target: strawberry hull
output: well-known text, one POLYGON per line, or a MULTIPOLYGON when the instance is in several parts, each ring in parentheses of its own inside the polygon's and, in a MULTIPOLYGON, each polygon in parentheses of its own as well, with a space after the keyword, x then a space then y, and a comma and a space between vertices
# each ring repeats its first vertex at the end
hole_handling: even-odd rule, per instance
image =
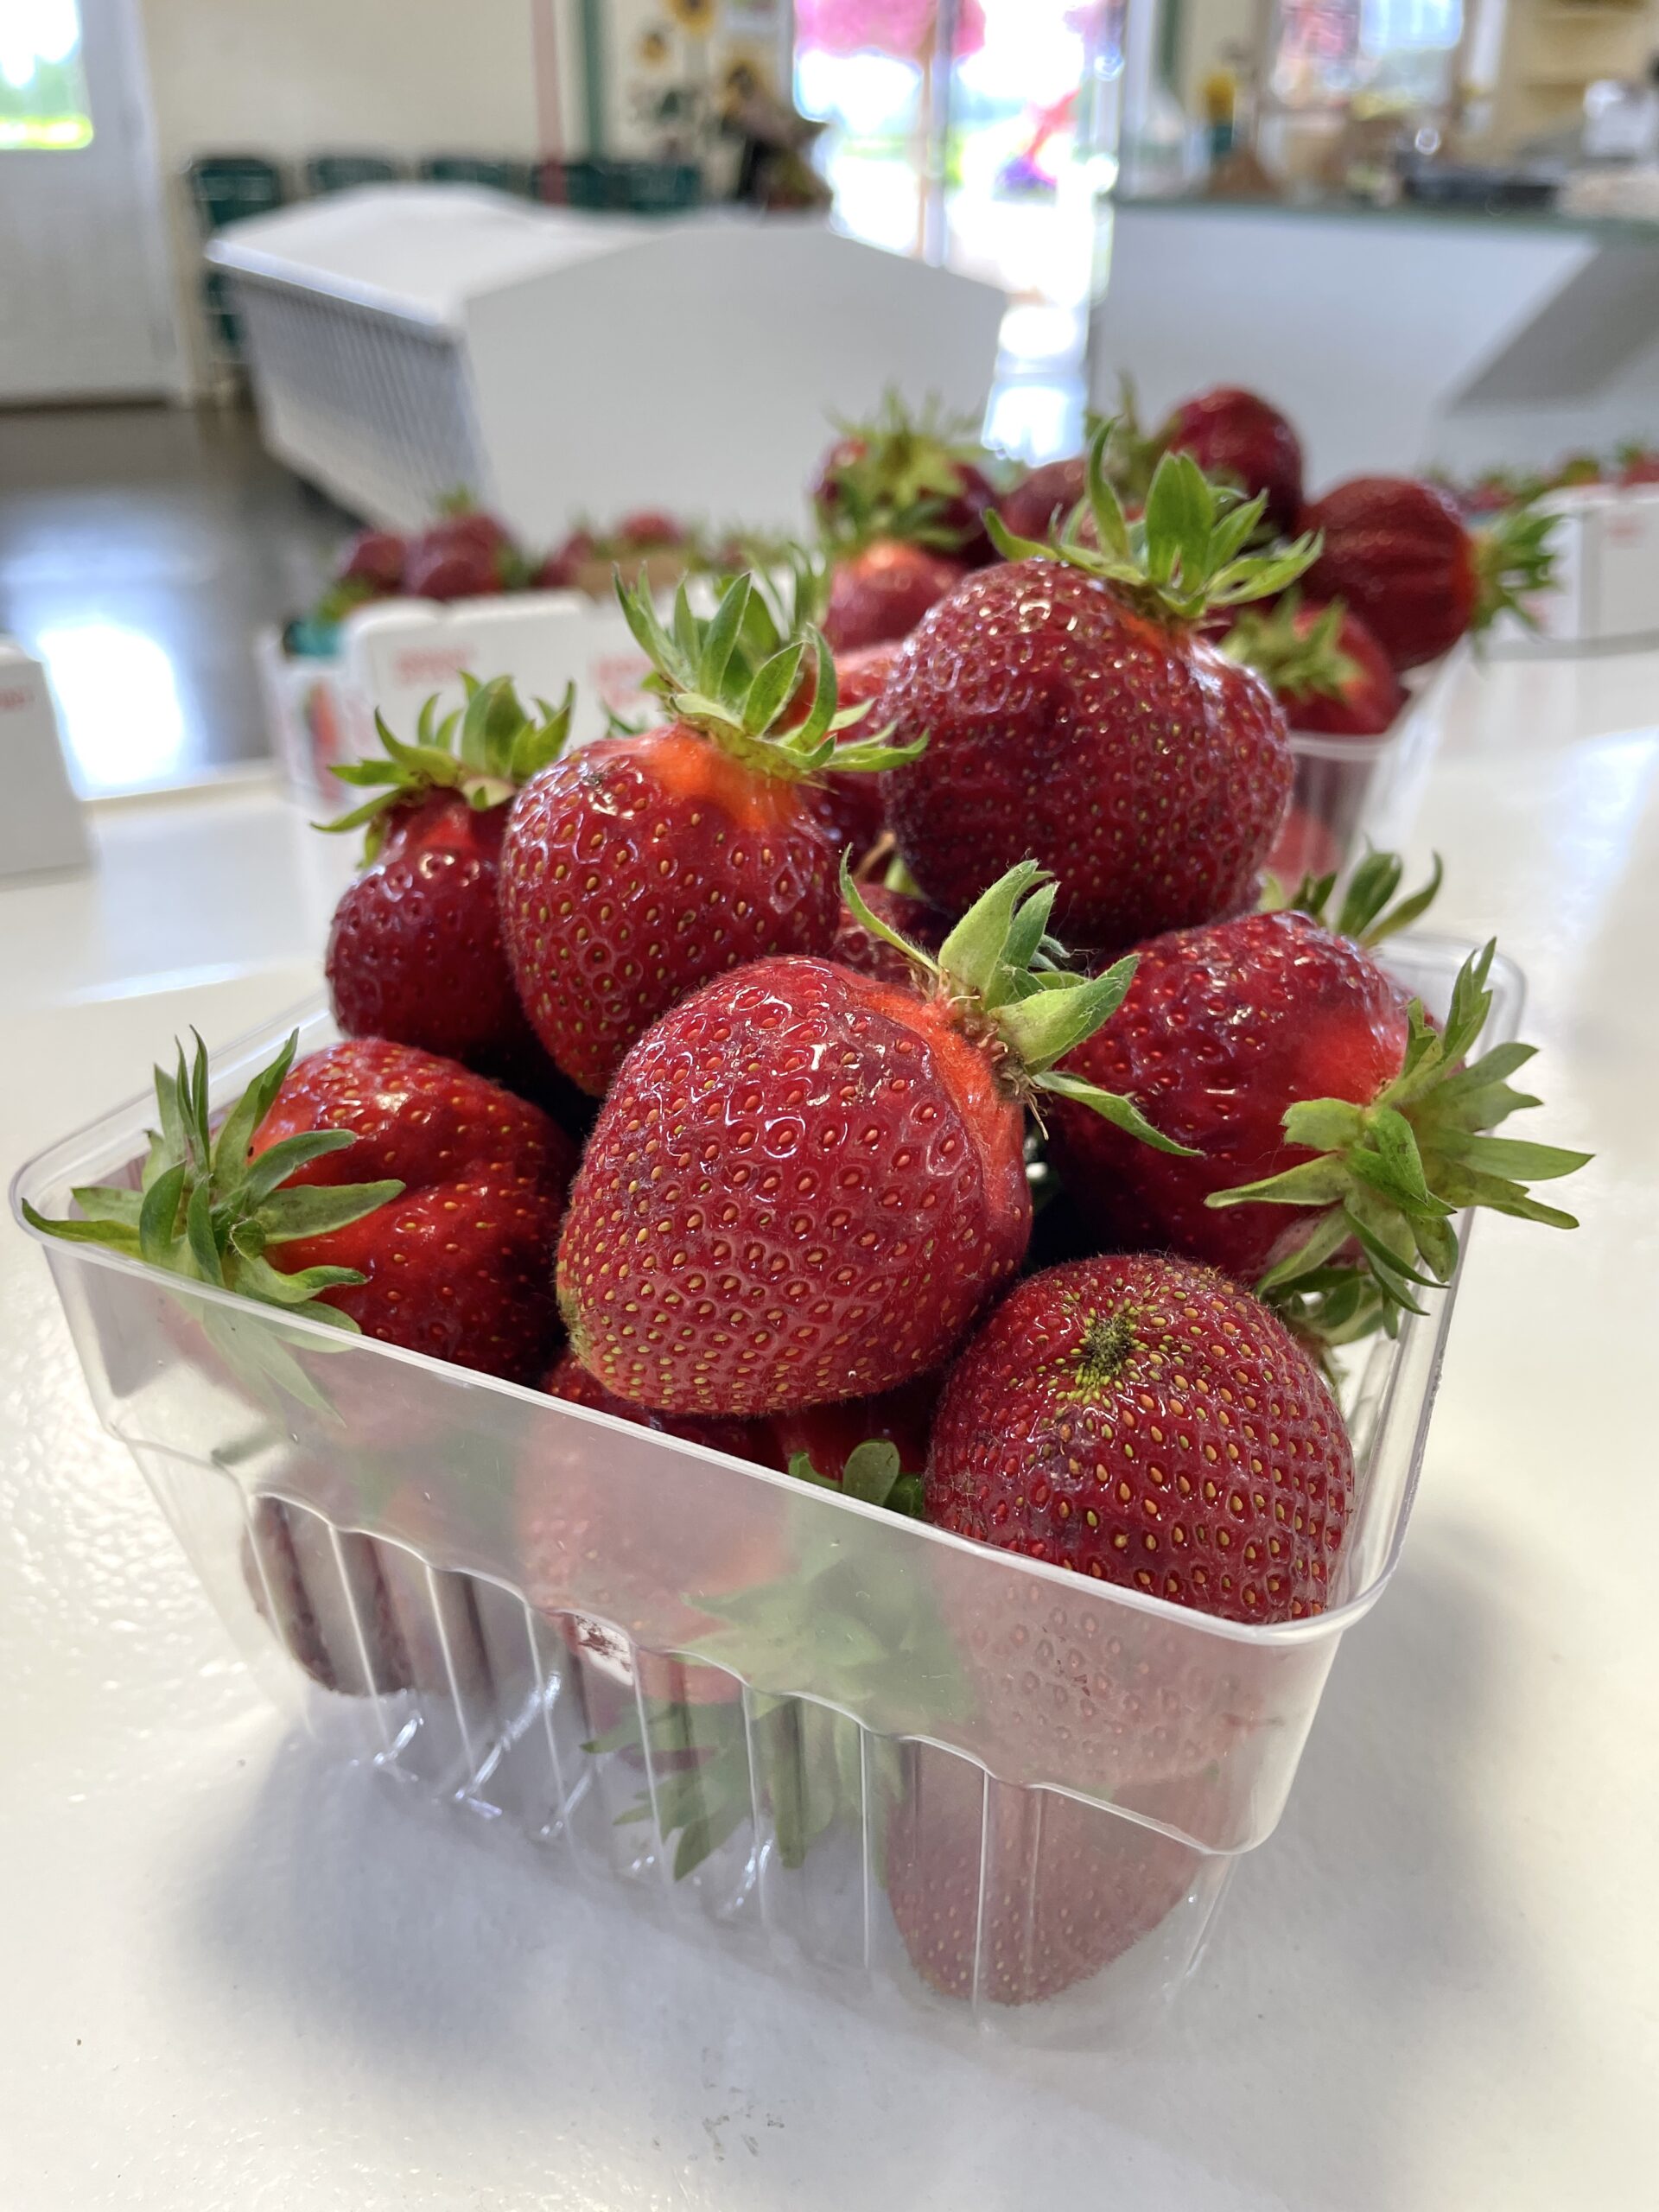
MULTIPOLYGON (((232 1633, 272 1693, 330 1745, 529 1835, 554 1873, 605 1882, 652 1917, 879 2015, 1063 2048, 1128 2037, 1191 1969, 1236 1857, 1268 1840, 1283 1807, 1339 1638, 1379 1597, 1403 1538, 1452 1302, 1348 1355, 1342 1393, 1357 1468, 1355 1513, 1325 1613, 1272 1627, 1231 1624, 961 1539, 696 1444, 154 1273, 95 1245, 50 1243, 47 1251, 100 1420, 130 1448, 232 1633)), ((73 1185, 113 1181, 142 1150, 148 1103, 134 1103, 40 1157, 16 1179, 13 1201, 64 1214, 73 1185)), ((1402 980, 1440 1007, 1465 948, 1424 938, 1389 948, 1402 980)), ((217 1062, 218 1098, 233 1095, 288 1023, 217 1062)), ((1492 1042, 1518 1021, 1520 978, 1500 966, 1492 1042)), ((330 1040, 321 1010, 304 1020, 302 1051, 330 1040)))

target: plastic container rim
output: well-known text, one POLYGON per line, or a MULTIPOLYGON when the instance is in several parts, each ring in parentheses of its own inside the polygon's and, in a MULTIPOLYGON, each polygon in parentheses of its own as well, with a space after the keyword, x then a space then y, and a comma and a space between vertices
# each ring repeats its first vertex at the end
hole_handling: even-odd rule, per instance
MULTIPOLYGON (((1421 1445, 1437 1394, 1455 1292, 1468 1245, 1468 1220, 1461 1226, 1459 1265, 1429 1317, 1404 1319, 1400 1342, 1423 1327, 1433 1330, 1429 1372, 1413 1448, 1414 1465, 1386 1555, 1370 1583, 1338 1606, 1293 1621, 1256 1624, 1230 1621, 1129 1586, 1094 1581, 1071 1568, 1013 1553, 998 1553, 1002 1560, 1066 1591, 1083 1584, 1137 1611, 1178 1623, 1186 1630, 1251 1647, 1293 1647, 1339 1636, 1370 1611, 1396 1567, 1421 1473, 1421 1445)), ((26 1188, 46 1179, 62 1180, 96 1146, 98 1135, 149 1112, 151 1093, 140 1092, 31 1156, 15 1171, 7 1190, 13 1219, 50 1256, 66 1256, 153 1283, 157 1272, 141 1262, 93 1243, 67 1246, 29 1224, 22 1210, 26 1188)), ((626 1436, 638 1427, 599 1410, 551 1398, 532 1386, 488 1376, 376 1338, 347 1339, 354 1349, 438 1373, 452 1386, 500 1393, 626 1436)), ((319 993, 245 1032, 213 1055, 217 1084, 233 1077, 251 1057, 266 1053, 276 1040, 327 1014, 327 1000, 319 993)), ((220 1287, 178 1278, 191 1297, 238 1311, 251 1310, 337 1351, 343 1342, 337 1328, 264 1306, 220 1287)), ((670 1452, 682 1453, 791 1493, 799 1486, 787 1474, 664 1433, 656 1440, 670 1452)), ((990 1548, 925 1522, 903 1523, 914 1537, 981 1558, 990 1548)), ((891 1525, 887 1511, 827 1489, 813 1494, 830 1510, 891 1525)), ((1467 950, 1461 940, 1414 931, 1411 941, 1425 949, 1467 950)), ((1500 954, 1497 961, 1519 992, 1525 988, 1519 970, 1500 954)), ((1399 1374, 1398 1362, 1386 1391, 1391 1401, 1399 1374)))

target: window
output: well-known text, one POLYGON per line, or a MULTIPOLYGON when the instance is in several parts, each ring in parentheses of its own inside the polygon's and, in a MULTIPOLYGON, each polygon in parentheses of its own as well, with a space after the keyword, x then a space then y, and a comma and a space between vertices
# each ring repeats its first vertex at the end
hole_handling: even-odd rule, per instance
POLYGON ((0 8, 0 150, 73 150, 88 145, 93 135, 81 61, 79 16, 76 0, 4 0, 0 8))

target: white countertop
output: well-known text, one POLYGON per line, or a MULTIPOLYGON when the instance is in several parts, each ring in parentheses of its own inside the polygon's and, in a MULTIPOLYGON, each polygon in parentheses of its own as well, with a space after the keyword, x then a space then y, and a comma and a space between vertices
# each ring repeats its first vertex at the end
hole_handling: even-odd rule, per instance
MULTIPOLYGON (((1659 1059, 1652 976, 1659 957, 1659 654, 1571 663, 1510 663, 1462 678, 1414 844, 1451 857, 1442 925, 1472 934, 1493 926, 1529 972, 1546 1110, 1528 1134, 1598 1149, 1573 1196, 1587 1224, 1573 1239, 1489 1220, 1475 1237, 1414 1524, 1396 1584, 1340 1656, 1281 1831, 1241 1866, 1208 1955, 1169 2019, 1139 2048, 1010 2079, 651 1936, 621 1911, 551 1883, 515 1850, 289 1738, 238 1665, 125 1453, 96 1430, 43 1264, 9 1222, 0 1226, 0 2196, 7 2212, 260 2212, 700 2209, 728 2212, 1143 2205, 1189 2212, 1632 2212, 1654 2202, 1643 2113, 1659 2070, 1658 1491, 1640 1378, 1659 1338, 1659 1059)), ((8 1037, 0 1165, 141 1085, 155 1049, 188 1020, 221 1041, 311 986, 332 890, 346 862, 272 795, 250 791, 105 812, 94 878, 0 890, 0 997, 8 1037)))

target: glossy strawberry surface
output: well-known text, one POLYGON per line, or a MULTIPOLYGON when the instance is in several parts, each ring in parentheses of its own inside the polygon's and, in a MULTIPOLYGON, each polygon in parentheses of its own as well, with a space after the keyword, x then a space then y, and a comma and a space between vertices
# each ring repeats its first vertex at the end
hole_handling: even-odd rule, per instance
POLYGON ((1472 626, 1480 593, 1474 545, 1453 499, 1439 486, 1412 479, 1371 475, 1348 480, 1303 509, 1299 527, 1323 534, 1323 549, 1306 580, 1309 594, 1325 601, 1341 598, 1377 638, 1397 671, 1420 665, 1446 652, 1472 626))
POLYGON ((588 1092, 601 1096, 632 1041, 688 991, 721 971, 772 954, 828 951, 839 914, 836 846, 810 811, 804 785, 746 768, 689 727, 677 724, 639 736, 602 740, 542 771, 514 802, 501 857, 503 928, 519 996, 540 1042, 561 1069, 588 1092))
POLYGON ((396 532, 370 530, 359 533, 349 545, 337 573, 339 582, 366 584, 380 594, 396 593, 401 585, 407 553, 406 541, 396 532))
POLYGON ((620 1067, 584 1154, 559 1255, 560 1302, 577 1357, 610 1389, 633 1402, 677 1412, 747 1416, 874 1393, 925 1372, 945 1357, 984 1299, 1020 1265, 1031 1230, 1020 1108, 999 1089, 989 1058, 954 1027, 945 1008, 825 960, 763 961, 705 987, 649 1030, 620 1067))
POLYGON ((883 538, 835 563, 823 629, 825 637, 836 655, 902 639, 913 629, 928 610, 957 587, 966 572, 965 564, 955 557, 898 539, 883 538))
POLYGON ((503 940, 497 893, 499 858, 507 808, 474 809, 457 791, 436 790, 392 812, 387 836, 375 861, 350 885, 335 910, 326 956, 326 970, 336 1021, 346 1035, 381 1037, 495 1070, 520 1056, 533 1040, 515 991, 503 940))
POLYGON ((1168 447, 1190 454, 1206 474, 1237 484, 1249 496, 1266 495, 1266 519, 1287 534, 1294 529, 1302 504, 1303 459, 1300 441, 1286 416, 1249 391, 1220 386, 1182 403, 1174 411, 1164 434, 1168 447))
POLYGON ((1118 950, 1160 930, 1206 920, 1248 900, 1288 799, 1293 767, 1281 713, 1264 683, 1209 645, 1136 614, 1101 582, 1060 563, 1033 559, 1004 564, 974 575, 906 641, 873 715, 901 741, 930 733, 928 753, 883 778, 888 823, 911 873, 931 901, 957 913, 1009 865, 1030 855, 1058 878, 1054 927, 1066 942, 1118 950))
POLYGON ((283 1246, 285 1263, 296 1270, 323 1264, 359 1269, 366 1281, 322 1294, 372 1337, 510 1379, 523 1380, 537 1372, 556 1325, 551 1264, 575 1152, 567 1137, 539 1109, 451 1060, 378 1038, 348 1040, 308 1057, 291 1070, 253 1141, 255 1156, 298 1131, 348 1129, 358 1141, 307 1163, 288 1178, 289 1185, 331 1185, 397 1178, 406 1185, 402 1196, 346 1227, 283 1246))
POLYGON ((1366 1105, 1400 1071, 1407 1039, 1406 995, 1363 950, 1295 912, 1248 915, 1210 928, 1170 934, 1141 947, 1135 980, 1114 1020, 1067 1058, 1066 1070, 1129 1096, 1164 1133, 1197 1150, 1196 1159, 1157 1153, 1126 1137, 1098 1116, 1057 1098, 1050 1116, 1051 1155, 1070 1197, 1104 1243, 1165 1249, 1213 1263, 1249 1281, 1264 1270, 1281 1236, 1296 1231, 1298 1211, 1264 1204, 1211 1210, 1206 1195, 1274 1173, 1312 1155, 1283 1141, 1282 1115, 1296 1101, 1332 1096, 1366 1105))
POLYGON ((1021 1281, 965 1349, 951 1373, 934 1423, 925 1491, 928 1520, 957 1534, 1232 1620, 1263 1622, 1298 1618, 1325 1608, 1353 1504, 1352 1454, 1335 1399, 1311 1360, 1269 1310, 1217 1271, 1159 1255, 1115 1255, 1072 1262, 1021 1281))

